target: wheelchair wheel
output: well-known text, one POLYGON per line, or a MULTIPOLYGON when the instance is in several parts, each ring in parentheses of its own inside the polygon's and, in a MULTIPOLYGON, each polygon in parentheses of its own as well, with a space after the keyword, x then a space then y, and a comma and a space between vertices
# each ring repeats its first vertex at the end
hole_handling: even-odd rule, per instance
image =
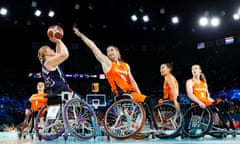
POLYGON ((197 138, 202 137, 209 132, 212 127, 213 119, 213 113, 211 109, 209 108, 203 109, 199 106, 197 105, 195 105, 188 108, 184 114, 183 128, 182 130, 184 135, 185 135, 192 138, 197 138))
POLYGON ((181 131, 183 117, 180 111, 177 111, 175 105, 174 105, 170 103, 162 103, 155 106, 154 113, 154 117, 157 127, 157 132, 158 130, 156 137, 161 138, 173 138, 179 136, 181 131))
POLYGON ((64 107, 64 119, 66 126, 71 133, 78 138, 84 139, 88 139, 92 138, 96 135, 97 127, 97 119, 93 109, 92 108, 92 107, 82 100, 78 98, 73 98, 66 103, 64 107))
POLYGON ((122 99, 115 102, 107 109, 104 120, 104 127, 109 136, 118 139, 126 139, 136 135, 142 128, 145 122, 146 118, 146 114, 144 109, 142 105, 130 99, 122 99))
POLYGON ((60 107, 55 118, 48 117, 47 114, 47 110, 49 110, 50 106, 46 104, 40 110, 37 115, 36 120, 35 126, 37 135, 39 139, 40 140, 44 139, 45 140, 52 140, 57 138, 63 134, 65 130, 64 126, 62 113, 61 106, 58 107, 60 107))

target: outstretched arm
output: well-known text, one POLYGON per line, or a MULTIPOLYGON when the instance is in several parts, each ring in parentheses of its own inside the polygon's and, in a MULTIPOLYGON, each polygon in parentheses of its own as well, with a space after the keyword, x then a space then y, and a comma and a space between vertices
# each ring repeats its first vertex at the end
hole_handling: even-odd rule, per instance
POLYGON ((110 59, 105 55, 101 52, 101 51, 92 40, 91 40, 78 30, 78 28, 74 27, 73 26, 73 30, 76 35, 81 38, 86 45, 90 48, 97 60, 101 63, 103 70, 104 74, 105 73, 111 68, 111 64, 112 64, 110 59))

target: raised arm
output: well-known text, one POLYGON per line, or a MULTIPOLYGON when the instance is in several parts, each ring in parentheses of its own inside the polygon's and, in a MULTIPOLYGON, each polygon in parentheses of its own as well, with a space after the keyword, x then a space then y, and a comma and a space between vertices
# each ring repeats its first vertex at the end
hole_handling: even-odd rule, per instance
POLYGON ((78 28, 74 27, 73 26, 73 30, 76 35, 81 38, 86 45, 90 48, 97 60, 101 63, 103 70, 104 73, 106 73, 111 67, 112 62, 111 61, 106 55, 101 52, 101 51, 92 40, 91 40, 78 30, 78 28))
POLYGON ((55 55, 51 57, 46 61, 45 65, 48 70, 55 70, 57 66, 65 61, 69 56, 69 52, 66 46, 62 41, 61 39, 49 39, 56 44, 56 51, 55 55))

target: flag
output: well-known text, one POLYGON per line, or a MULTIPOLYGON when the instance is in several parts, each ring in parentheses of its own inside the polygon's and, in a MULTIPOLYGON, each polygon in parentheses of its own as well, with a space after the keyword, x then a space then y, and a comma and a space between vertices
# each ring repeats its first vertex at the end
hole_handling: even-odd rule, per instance
POLYGON ((233 44, 234 42, 234 37, 232 36, 230 37, 226 37, 225 40, 225 45, 233 44))
POLYGON ((201 49, 205 48, 205 43, 203 42, 201 42, 197 44, 197 49, 201 49))

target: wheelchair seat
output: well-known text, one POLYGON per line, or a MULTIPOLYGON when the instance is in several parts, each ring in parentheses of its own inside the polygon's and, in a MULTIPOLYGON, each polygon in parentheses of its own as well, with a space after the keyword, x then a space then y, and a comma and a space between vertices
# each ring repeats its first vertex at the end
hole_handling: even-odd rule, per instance
POLYGON ((131 94, 125 93, 120 96, 115 96, 115 101, 117 101, 123 99, 132 99, 132 98, 131 94))

